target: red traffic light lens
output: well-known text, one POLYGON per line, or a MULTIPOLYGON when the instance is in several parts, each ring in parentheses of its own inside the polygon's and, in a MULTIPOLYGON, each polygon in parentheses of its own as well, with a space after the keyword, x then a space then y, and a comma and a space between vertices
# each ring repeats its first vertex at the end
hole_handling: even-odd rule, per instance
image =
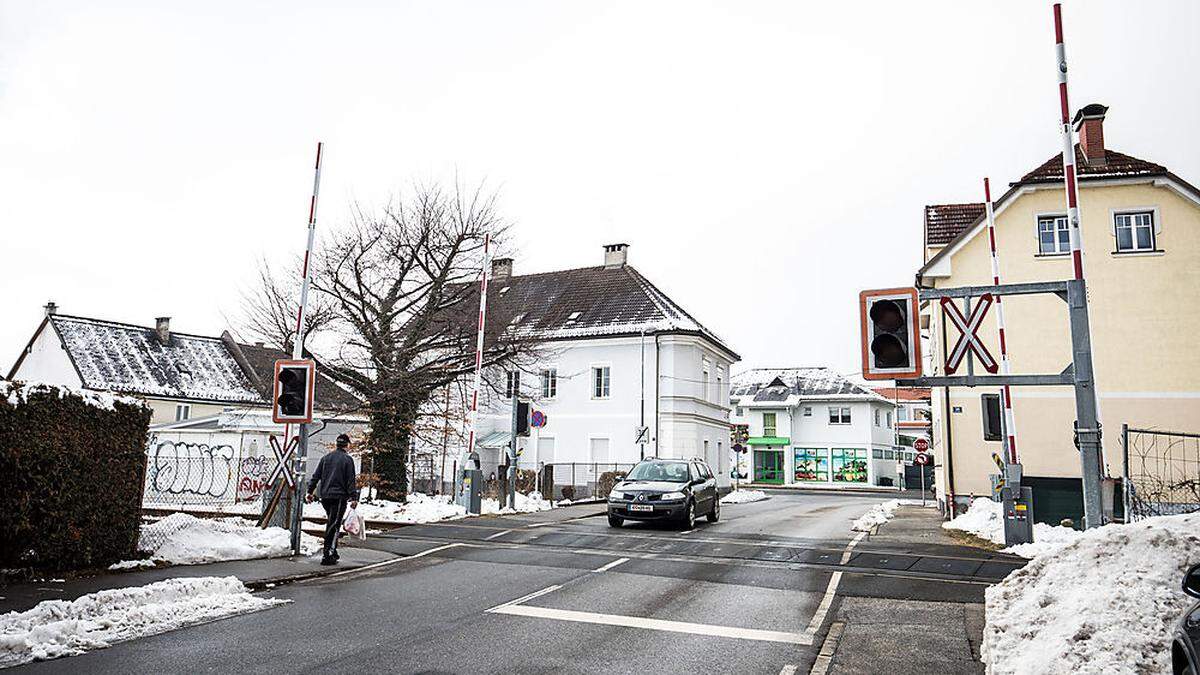
POLYGON ((895 331, 903 327, 905 322, 905 312, 895 300, 881 300, 872 304, 869 314, 872 321, 879 329, 890 332, 895 331))

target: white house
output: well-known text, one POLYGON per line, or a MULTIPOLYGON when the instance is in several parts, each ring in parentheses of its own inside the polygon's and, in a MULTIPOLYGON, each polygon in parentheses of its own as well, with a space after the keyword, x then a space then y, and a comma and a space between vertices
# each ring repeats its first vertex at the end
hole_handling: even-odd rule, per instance
MULTIPOLYGON (((526 331, 545 340, 538 364, 509 374, 504 395, 484 393, 478 448, 486 474, 501 461, 508 444, 513 387, 548 419, 546 425, 517 440, 521 468, 568 464, 631 465, 644 456, 705 458, 728 486, 729 464, 729 367, 741 357, 627 263, 628 244, 605 245, 603 265, 538 274, 513 275, 511 258, 494 260, 488 303, 516 303, 514 330, 526 331), (638 438, 640 427, 647 428, 641 443, 638 438)), ((556 469, 555 484, 562 484, 567 467, 556 469)))
POLYGON ((896 432, 895 405, 875 392, 852 382, 826 367, 754 369, 733 376, 730 400, 734 407, 731 424, 746 425, 749 437, 747 453, 739 457, 738 473, 758 485, 800 485, 818 487, 897 486, 899 466, 896 456, 896 432))

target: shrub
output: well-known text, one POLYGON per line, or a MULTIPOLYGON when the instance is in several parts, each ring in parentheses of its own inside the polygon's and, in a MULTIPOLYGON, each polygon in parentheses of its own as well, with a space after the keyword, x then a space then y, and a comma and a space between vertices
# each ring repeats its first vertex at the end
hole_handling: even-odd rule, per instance
POLYGON ((561 488, 561 495, 563 500, 574 501, 575 493, 575 487, 572 485, 566 485, 561 488))
POLYGON ((122 559, 134 557, 138 541, 146 460, 145 445, 151 410, 138 400, 83 392, 53 386, 0 382, 0 514, 0 567, 60 570, 105 566, 122 559))
POLYGON ((616 483, 620 482, 626 475, 627 471, 609 471, 601 474, 597 487, 597 497, 607 497, 616 483))

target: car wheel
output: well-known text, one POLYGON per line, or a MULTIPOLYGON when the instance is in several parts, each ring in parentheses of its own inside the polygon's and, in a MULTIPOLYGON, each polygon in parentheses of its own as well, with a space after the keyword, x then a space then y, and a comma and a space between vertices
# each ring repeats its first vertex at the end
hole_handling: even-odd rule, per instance
POLYGON ((689 501, 684 515, 683 524, 685 530, 690 530, 694 528, 696 523, 695 505, 694 501, 689 501))
POLYGON ((713 506, 711 510, 707 515, 707 519, 709 523, 714 523, 718 522, 720 515, 720 503, 719 499, 716 499, 713 506))
POLYGON ((621 527, 623 523, 623 519, 617 516, 613 515, 608 515, 608 522, 611 527, 617 528, 621 527))

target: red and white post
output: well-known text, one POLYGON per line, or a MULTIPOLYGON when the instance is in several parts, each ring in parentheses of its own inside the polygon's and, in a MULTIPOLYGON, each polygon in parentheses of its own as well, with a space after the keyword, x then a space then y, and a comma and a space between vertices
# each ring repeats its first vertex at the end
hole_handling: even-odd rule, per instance
MULTIPOLYGON (((310 263, 314 246, 317 206, 321 173, 323 143, 318 142, 314 174, 314 181, 307 227, 307 240, 302 269, 302 283, 292 355, 294 360, 303 358, 303 322, 306 312, 311 276, 310 263)), ((296 479, 292 525, 292 547, 294 555, 300 555, 300 536, 304 502, 308 431, 308 424, 299 424, 298 443, 294 466, 296 479)), ((284 436, 284 448, 290 436, 290 425, 285 425, 284 436)))
POLYGON ((1055 3, 1053 7, 1058 68, 1058 84, 1061 114, 1061 135, 1063 147, 1062 157, 1067 204, 1067 214, 1069 226, 1069 236, 1075 280, 1084 279, 1082 255, 1082 244, 1081 227, 1077 196, 1077 180, 1075 163, 1074 136, 1068 97, 1067 70, 1061 11, 1061 3, 1055 3))
MULTIPOLYGON (((484 237, 483 257, 480 278, 480 300, 476 343, 475 364, 467 422, 468 443, 459 466, 465 469, 468 465, 468 461, 475 448, 477 429, 479 395, 481 387, 485 328, 487 307, 488 285, 491 263, 491 233, 487 232, 484 237)), ((462 489, 461 478, 455 477, 461 495, 462 489)))
MULTIPOLYGON (((1019 464, 1017 449, 1015 419, 1012 407, 1011 387, 1006 383, 1002 388, 1001 395, 1006 434, 1005 440, 1007 464, 1019 464)), ((993 281, 994 286, 1001 286, 995 228, 993 203, 990 190, 990 180, 985 176, 984 181, 986 219, 990 250, 993 281)), ((1003 296, 997 293, 995 300, 1000 352, 1000 371, 1003 376, 1011 375, 1010 359, 1007 346, 1006 331, 1002 300, 1003 296)))

